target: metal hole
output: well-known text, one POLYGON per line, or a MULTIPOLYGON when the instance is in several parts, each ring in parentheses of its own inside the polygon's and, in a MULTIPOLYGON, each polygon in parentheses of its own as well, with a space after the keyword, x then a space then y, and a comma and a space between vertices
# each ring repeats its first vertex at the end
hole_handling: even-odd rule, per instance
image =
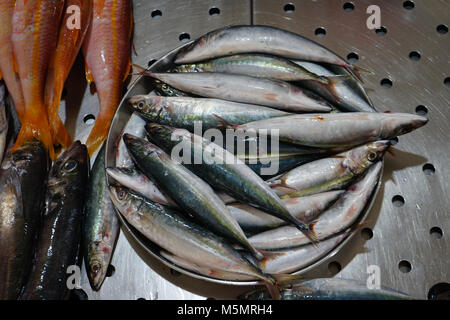
POLYGON ((388 78, 385 78, 380 81, 381 86, 385 87, 386 88, 391 88, 393 84, 392 80, 388 78))
POLYGON ((427 107, 423 105, 420 105, 416 107, 415 111, 417 115, 419 115, 423 116, 427 114, 428 113, 428 109, 427 107))
POLYGON ((106 277, 110 277, 114 275, 115 271, 115 268, 111 263, 108 267, 106 274, 106 277))
POLYGON ((392 200, 393 205, 397 207, 401 207, 404 206, 405 202, 404 198, 400 195, 397 195, 393 197, 392 200))
POLYGON ((328 268, 329 271, 333 276, 340 272, 342 268, 339 262, 335 261, 333 261, 329 263, 328 268))
POLYGON ((359 57, 357 53, 353 52, 352 52, 347 55, 347 57, 348 61, 352 63, 357 62, 359 59, 359 57))
POLYGON ((386 27, 382 26, 379 28, 375 29, 376 34, 380 35, 382 36, 387 34, 387 30, 386 27))
POLYGON ((412 10, 415 6, 414 2, 412 1, 404 1, 403 3, 403 7, 408 10, 412 10))
POLYGON ((443 236, 443 232, 441 228, 437 227, 434 227, 430 229, 430 235, 436 239, 441 239, 443 236))
POLYGON ((346 2, 345 4, 344 2, 343 9, 348 12, 353 11, 355 7, 353 3, 349 2, 346 2))
POLYGON ((289 3, 285 5, 284 6, 284 11, 287 13, 293 13, 295 10, 295 5, 293 3, 289 3))
POLYGON ((448 77, 444 79, 444 83, 446 86, 450 86, 450 77, 448 77))
POLYGON ((157 60, 155 59, 153 59, 148 62, 148 67, 152 66, 157 60))
POLYGON ((210 8, 209 13, 209 15, 214 16, 220 15, 220 11, 221 12, 219 8, 215 7, 211 7, 213 8, 210 8))
POLYGON ((423 172, 427 175, 433 175, 435 172, 435 168, 433 164, 429 163, 428 163, 423 166, 423 172))
POLYGON ((416 61, 420 60, 421 56, 419 52, 415 51, 412 51, 411 53, 410 51, 409 58, 412 60, 416 61))
POLYGON ((450 284, 448 283, 443 282, 435 284, 431 287, 429 291, 427 296, 429 300, 450 300, 450 284))
POLYGON ((364 240, 369 240, 373 238, 373 231, 369 228, 365 228, 361 230, 361 235, 364 240))
POLYGON ((92 125, 95 121, 95 116, 92 114, 88 114, 84 116, 83 121, 86 125, 92 125))
POLYGON ((160 18, 162 16, 162 12, 159 10, 153 10, 151 14, 151 17, 154 18, 160 18))
POLYGON ((412 269, 411 263, 410 262, 406 260, 401 260, 398 266, 399 270, 403 273, 409 273, 412 269))
POLYGON ((181 33, 179 36, 179 41, 184 42, 188 42, 190 39, 190 35, 187 33, 181 33))
POLYGON ((443 24, 439 25, 438 25, 436 29, 438 33, 443 34, 447 34, 448 32, 448 26, 443 24))
POLYGON ((315 30, 315 35, 318 37, 324 37, 326 34, 326 29, 324 27, 320 27, 315 30))

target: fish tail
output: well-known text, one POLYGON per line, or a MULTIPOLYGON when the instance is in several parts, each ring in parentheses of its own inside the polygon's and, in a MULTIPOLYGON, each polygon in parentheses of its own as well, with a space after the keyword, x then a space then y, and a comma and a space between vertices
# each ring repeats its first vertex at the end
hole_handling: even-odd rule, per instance
POLYGON ((277 281, 271 276, 267 275, 263 281, 263 283, 265 286, 268 292, 273 300, 280 300, 280 292, 279 290, 277 281))
POLYGON ((92 157, 93 153, 100 147, 107 137, 111 122, 115 112, 115 108, 110 108, 105 112, 101 110, 89 135, 86 142, 86 145, 88 149, 89 156, 92 157))
POLYGON ((316 223, 316 221, 314 221, 308 224, 304 223, 300 221, 296 220, 295 226, 308 238, 315 247, 318 247, 318 240, 316 234, 314 230, 314 227, 316 223))
POLYGON ((50 75, 47 79, 47 90, 45 94, 45 100, 47 104, 48 112, 48 117, 52 135, 54 138, 55 143, 60 144, 63 148, 67 148, 72 144, 72 140, 58 114, 64 80, 59 78, 55 77, 50 78, 50 75))
POLYGON ((52 129, 55 142, 59 143, 63 148, 67 148, 72 144, 72 140, 65 126, 59 116, 53 117, 54 116, 50 117, 50 124, 52 129))

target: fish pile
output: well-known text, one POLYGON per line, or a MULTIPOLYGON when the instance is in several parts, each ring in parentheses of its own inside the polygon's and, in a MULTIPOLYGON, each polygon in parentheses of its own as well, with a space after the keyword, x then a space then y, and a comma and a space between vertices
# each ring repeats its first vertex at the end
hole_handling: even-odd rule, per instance
MULTIPOLYGON (((234 281, 258 280, 265 285, 272 298, 281 296, 276 286, 297 279, 294 273, 317 261, 346 239, 359 225, 359 218, 374 194, 381 175, 383 157, 395 137, 412 131, 426 124, 428 120, 418 115, 399 113, 378 113, 361 93, 361 69, 351 65, 323 46, 293 33, 267 26, 233 26, 212 31, 180 49, 166 72, 141 72, 154 79, 156 92, 130 97, 128 104, 134 113, 131 119, 141 118, 139 125, 129 122, 116 145, 116 167, 106 168, 111 200, 124 219, 139 232, 160 247, 159 254, 176 266, 211 278, 234 281), (331 71, 330 67, 341 71, 331 71)), ((362 294, 355 288, 354 295, 362 294)))
POLYGON ((118 106, 130 67, 131 41, 133 21, 131 0, 1 0, 0 5, 0 150, 0 299, 63 299, 68 297, 70 290, 68 279, 75 267, 80 267, 83 255, 89 258, 88 270, 95 270, 92 283, 94 288, 100 285, 106 272, 97 261, 111 253, 118 231, 118 224, 105 182, 104 158, 101 151, 89 179, 90 158, 106 138, 112 118, 118 106), (59 109, 65 82, 80 51, 85 55, 86 75, 89 83, 95 82, 100 104, 100 112, 85 144, 73 140, 59 116, 59 109))

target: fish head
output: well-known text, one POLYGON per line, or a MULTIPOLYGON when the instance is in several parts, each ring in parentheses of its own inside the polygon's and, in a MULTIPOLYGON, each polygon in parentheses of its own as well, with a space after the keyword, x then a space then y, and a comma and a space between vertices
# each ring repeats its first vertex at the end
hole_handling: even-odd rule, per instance
POLYGON ((172 87, 165 83, 160 81, 160 80, 155 79, 154 81, 155 85, 155 88, 158 93, 164 96, 171 97, 182 96, 186 96, 186 94, 179 90, 172 87))
POLYGON ((173 69, 173 72, 197 72, 201 71, 198 66, 197 64, 182 64, 184 65, 180 65, 173 69))
POLYGON ((175 128, 168 126, 162 125, 155 123, 148 123, 145 127, 150 138, 151 139, 155 138, 158 141, 165 141, 180 142, 187 138, 189 139, 191 135, 188 130, 175 128))
POLYGON ((133 168, 106 168, 106 171, 109 177, 121 184, 124 185, 132 185, 136 182, 135 178, 138 174, 137 170, 133 168))
POLYGON ((137 95, 132 97, 128 100, 129 105, 133 110, 143 114, 147 117, 154 120, 158 119, 161 113, 164 109, 161 102, 161 97, 157 96, 141 95, 137 95))
POLYGON ((123 134, 123 140, 128 150, 130 150, 132 154, 136 154, 140 153, 155 158, 159 159, 165 156, 164 152, 160 148, 144 139, 127 133, 123 134))
POLYGON ((95 291, 99 290, 105 278, 107 273, 109 257, 108 251, 113 249, 104 245, 104 241, 93 241, 89 244, 87 261, 86 266, 88 278, 90 282, 91 286, 95 291))
POLYGON ((129 191, 125 188, 119 185, 110 185, 109 188, 110 197, 114 205, 122 214, 126 215, 127 211, 126 210, 130 208, 131 208, 132 197, 129 191))
POLYGON ((392 139, 400 135, 406 134, 423 126, 429 121, 426 117, 421 116, 413 114, 403 113, 384 113, 384 124, 382 129, 380 133, 380 138, 385 139, 392 139))
POLYGON ((387 150, 391 145, 391 141, 387 140, 382 140, 373 142, 367 144, 353 149, 348 152, 347 160, 349 158, 349 168, 352 172, 356 174, 360 174, 364 171, 382 158, 387 150))

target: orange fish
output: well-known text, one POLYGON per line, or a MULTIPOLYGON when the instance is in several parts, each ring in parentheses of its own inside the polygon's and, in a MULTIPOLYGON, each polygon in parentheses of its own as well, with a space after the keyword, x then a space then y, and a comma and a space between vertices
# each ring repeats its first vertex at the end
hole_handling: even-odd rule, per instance
POLYGON ((22 144, 34 137, 41 141, 49 152, 51 158, 54 159, 53 141, 48 121, 48 117, 44 102, 44 89, 47 71, 50 59, 55 49, 59 27, 64 1, 60 0, 16 0, 12 21, 12 37, 13 49, 18 68, 20 78, 25 101, 25 111, 20 132, 12 151, 17 150, 22 144))
POLYGON ((113 117, 122 97, 123 82, 128 75, 130 69, 132 24, 133 24, 131 0, 93 0, 93 19, 90 25, 83 47, 83 51, 86 64, 86 75, 88 83, 95 82, 100 104, 100 111, 86 143, 90 156, 94 153, 107 137, 108 131, 113 117))
POLYGON ((12 27, 12 17, 16 0, 0 0, 0 70, 13 101, 20 120, 21 120, 24 114, 25 104, 21 85, 16 63, 14 58, 12 42, 11 43, 12 27))
POLYGON ((72 66, 80 49, 92 17, 92 0, 66 0, 63 13, 56 50, 52 56, 47 74, 45 89, 45 103, 47 107, 49 121, 53 136, 57 143, 66 148, 71 145, 71 138, 58 114, 61 97, 65 82, 72 66))

